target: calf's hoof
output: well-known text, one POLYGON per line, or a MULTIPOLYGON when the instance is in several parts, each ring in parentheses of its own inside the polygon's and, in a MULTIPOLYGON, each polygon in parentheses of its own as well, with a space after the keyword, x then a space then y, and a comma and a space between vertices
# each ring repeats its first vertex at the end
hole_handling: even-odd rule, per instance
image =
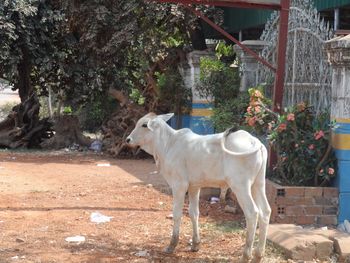
POLYGON ((175 248, 176 247, 170 246, 169 246, 164 249, 164 253, 168 254, 172 254, 174 252, 175 248))
POLYGON ((200 248, 200 243, 199 242, 197 243, 192 243, 191 247, 191 251, 194 252, 198 252, 200 248))
POLYGON ((248 255, 243 255, 240 260, 239 263, 249 263, 250 261, 250 257, 246 256, 248 255))
POLYGON ((252 263, 261 263, 263 258, 263 255, 257 251, 255 249, 254 254, 254 256, 252 260, 252 263))

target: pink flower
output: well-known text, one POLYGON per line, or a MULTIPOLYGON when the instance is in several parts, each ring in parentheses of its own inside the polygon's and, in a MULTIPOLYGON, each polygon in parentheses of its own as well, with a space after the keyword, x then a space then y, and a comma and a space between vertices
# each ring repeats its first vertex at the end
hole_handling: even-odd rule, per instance
POLYGON ((280 132, 284 130, 286 130, 287 126, 286 123, 282 123, 278 126, 277 130, 280 132))
POLYGON ((251 118, 247 118, 247 120, 246 120, 249 126, 251 126, 251 127, 255 125, 256 121, 256 117, 255 116, 251 118))
POLYGON ((261 111, 261 110, 260 106, 255 106, 254 110, 255 110, 256 113, 260 113, 261 111))
POLYGON ((317 140, 322 139, 320 138, 324 137, 325 134, 324 133, 321 129, 319 132, 318 130, 315 134, 314 132, 314 138, 317 140))
POLYGON ((333 168, 328 168, 328 174, 333 175, 335 171, 333 168))
POLYGON ((295 115, 293 113, 289 113, 287 116, 287 120, 290 121, 294 121, 295 119, 295 115))
POLYGON ((295 144, 295 148, 298 148, 300 146, 297 144, 295 144))
POLYGON ((319 173, 321 174, 325 171, 323 169, 320 169, 319 173))
POLYGON ((309 150, 313 150, 315 147, 315 145, 313 144, 309 145, 308 148, 309 150))
POLYGON ((247 109, 247 112, 250 113, 251 113, 251 111, 252 107, 250 105, 247 109))
POLYGON ((254 92, 254 96, 258 98, 262 98, 263 97, 262 93, 258 90, 255 90, 254 92))

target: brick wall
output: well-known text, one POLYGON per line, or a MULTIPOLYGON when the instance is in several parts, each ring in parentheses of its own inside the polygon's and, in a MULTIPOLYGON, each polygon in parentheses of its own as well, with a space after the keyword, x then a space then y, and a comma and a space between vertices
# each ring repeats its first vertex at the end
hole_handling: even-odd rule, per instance
POLYGON ((331 187, 284 187, 268 180, 267 179, 266 188, 267 195, 272 211, 270 222, 273 223, 292 223, 304 225, 310 224, 331 225, 337 225, 338 201, 338 189, 331 187))

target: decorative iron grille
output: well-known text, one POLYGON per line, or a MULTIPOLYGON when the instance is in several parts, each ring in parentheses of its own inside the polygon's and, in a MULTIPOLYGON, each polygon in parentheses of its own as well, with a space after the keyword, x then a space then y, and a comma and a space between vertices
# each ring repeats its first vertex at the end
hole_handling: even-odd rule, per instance
MULTIPOLYGON (((317 112, 329 108, 331 100, 331 87, 332 75, 331 68, 327 61, 327 55, 324 49, 325 42, 333 37, 333 31, 328 24, 320 16, 314 5, 312 0, 292 0, 289 16, 287 52, 283 105, 284 107, 294 105, 300 102, 305 101, 314 107, 317 112)), ((276 66, 279 17, 279 12, 274 12, 269 20, 266 24, 260 39, 266 42, 266 47, 261 51, 261 56, 276 66)), ((266 85, 267 89, 267 95, 271 96, 274 79, 274 75, 272 71, 266 67, 260 64, 258 71, 258 83, 266 85)))

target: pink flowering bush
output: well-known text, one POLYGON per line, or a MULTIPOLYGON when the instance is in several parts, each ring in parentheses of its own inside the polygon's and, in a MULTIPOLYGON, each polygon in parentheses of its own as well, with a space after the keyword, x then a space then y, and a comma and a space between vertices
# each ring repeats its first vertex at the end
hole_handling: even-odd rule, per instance
POLYGON ((250 106, 247 110, 246 117, 246 122, 256 133, 267 135, 272 146, 277 155, 277 162, 271 174, 272 179, 284 185, 319 186, 325 186, 329 184, 332 179, 336 174, 336 160, 330 144, 331 123, 329 114, 326 111, 316 115, 312 108, 305 103, 301 103, 285 110, 283 113, 275 113, 270 110, 267 101, 259 90, 257 94, 255 89, 251 89, 249 92, 251 96, 250 106), (254 107, 259 107, 258 111, 252 109, 254 107))

